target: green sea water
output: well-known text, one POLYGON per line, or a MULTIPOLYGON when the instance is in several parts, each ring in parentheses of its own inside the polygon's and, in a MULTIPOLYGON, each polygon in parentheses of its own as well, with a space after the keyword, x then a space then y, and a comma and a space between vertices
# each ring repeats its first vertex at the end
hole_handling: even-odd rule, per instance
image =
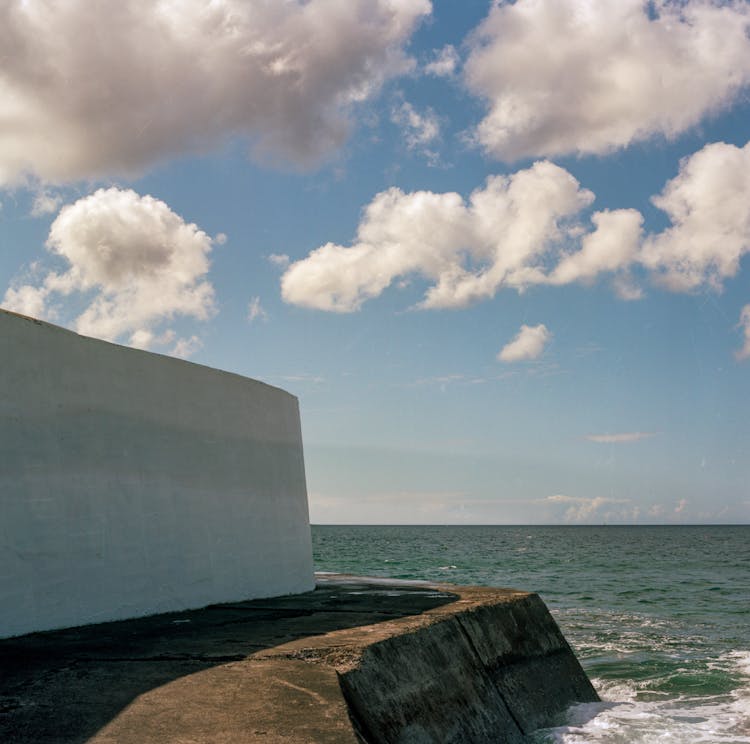
POLYGON ((409 579, 425 579, 461 584, 503 586, 538 592, 547 604, 603 699, 601 704, 576 706, 569 711, 564 726, 535 733, 533 742, 647 744, 664 742, 725 744, 750 743, 750 526, 651 526, 647 527, 529 526, 313 526, 313 549, 316 570, 409 579))

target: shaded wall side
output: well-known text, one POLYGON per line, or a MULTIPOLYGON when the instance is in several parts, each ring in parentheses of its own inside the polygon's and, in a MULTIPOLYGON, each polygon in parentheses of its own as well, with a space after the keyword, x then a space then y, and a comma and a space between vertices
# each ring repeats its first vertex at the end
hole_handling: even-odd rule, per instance
POLYGON ((228 601, 306 591, 313 588, 311 544, 298 405, 295 397, 262 383, 182 361, 101 342, 0 311, 0 623, 0 636, 116 619, 228 601))

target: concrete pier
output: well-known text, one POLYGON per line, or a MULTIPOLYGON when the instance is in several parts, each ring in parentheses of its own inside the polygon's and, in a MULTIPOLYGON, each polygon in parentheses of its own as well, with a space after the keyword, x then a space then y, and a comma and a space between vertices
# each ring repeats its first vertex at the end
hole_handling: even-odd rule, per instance
POLYGON ((303 594, 213 606, 203 609, 29 635, 0 641, 0 741, 10 744, 95 742, 99 744, 284 742, 298 744, 521 742, 529 731, 559 723, 570 703, 598 700, 597 695, 539 596, 514 590, 460 587, 318 576, 317 590, 303 594))

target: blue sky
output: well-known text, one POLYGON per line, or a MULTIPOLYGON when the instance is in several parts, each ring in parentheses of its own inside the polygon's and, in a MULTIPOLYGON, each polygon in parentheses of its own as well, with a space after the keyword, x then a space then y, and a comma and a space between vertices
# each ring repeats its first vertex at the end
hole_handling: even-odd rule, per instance
POLYGON ((109 2, 13 0, 0 9, 0 305, 99 337, 263 379, 300 398, 312 521, 318 523, 598 523, 747 522, 750 515, 750 294, 746 254, 750 246, 750 2, 651 2, 380 0, 109 2))

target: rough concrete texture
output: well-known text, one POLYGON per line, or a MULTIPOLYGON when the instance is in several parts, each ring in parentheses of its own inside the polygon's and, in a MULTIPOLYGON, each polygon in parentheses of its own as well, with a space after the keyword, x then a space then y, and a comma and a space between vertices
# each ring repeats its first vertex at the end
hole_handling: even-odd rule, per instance
POLYGON ((203 606, 207 604, 311 590, 314 586, 309 523, 298 402, 294 396, 264 383, 180 360, 87 338, 55 326, 0 310, 0 637, 203 606))
POLYGON ((103 742, 120 744, 285 742, 295 744, 425 744, 521 742, 528 731, 557 723, 570 703, 599 699, 543 603, 536 595, 510 590, 382 582, 348 577, 319 577, 318 589, 304 594, 215 606, 198 610, 0 640, 0 741, 9 744, 103 742))

